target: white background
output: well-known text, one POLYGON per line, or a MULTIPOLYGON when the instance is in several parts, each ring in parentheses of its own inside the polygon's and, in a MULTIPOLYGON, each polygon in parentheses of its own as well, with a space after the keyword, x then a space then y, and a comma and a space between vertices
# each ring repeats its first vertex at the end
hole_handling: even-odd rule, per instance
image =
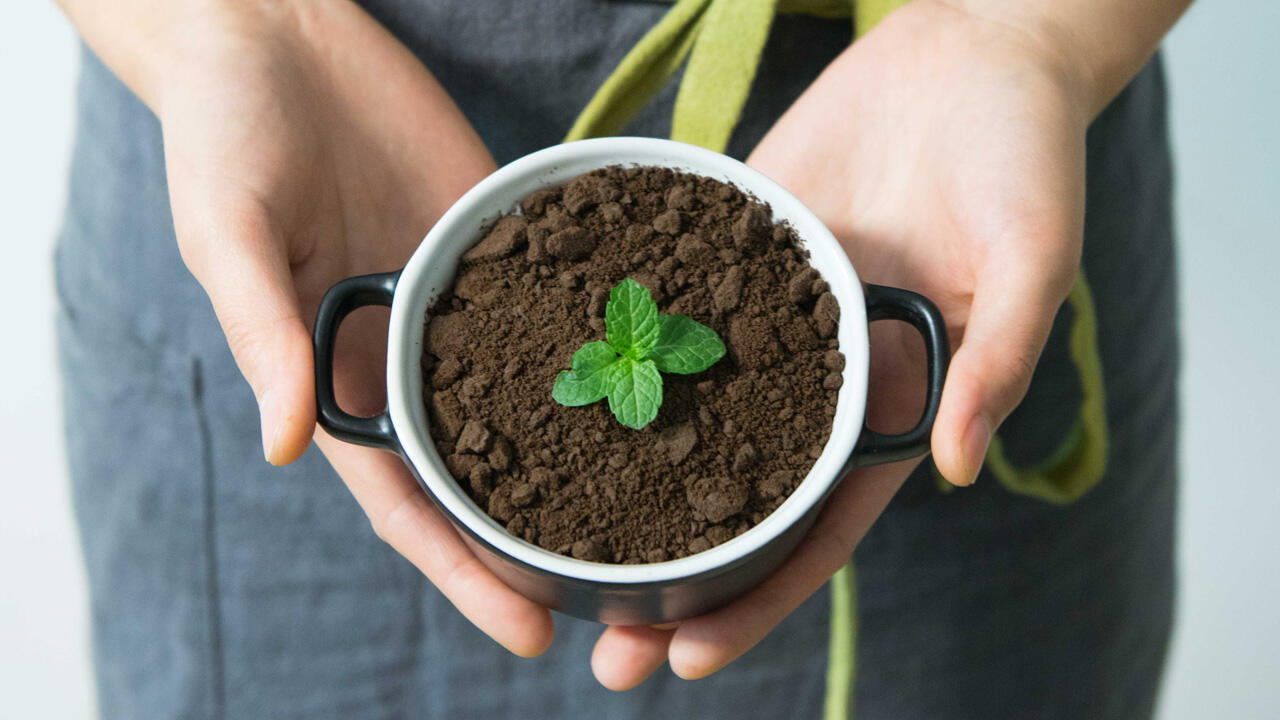
MULTIPOLYGON (((1177 169, 1184 350, 1183 393, 1183 483, 1181 507, 1179 620, 1159 713, 1164 720, 1212 718, 1257 719, 1280 717, 1280 475, 1265 455, 1278 444, 1280 399, 1280 221, 1280 4, 1270 0, 1200 0, 1166 41, 1177 169)), ((3 222, 0 293, 5 343, 0 352, 0 470, 4 491, 0 501, 0 717, 81 718, 93 715, 85 578, 69 503, 55 368, 51 250, 63 204, 71 135, 76 46, 71 30, 50 4, 37 0, 0 2, 0 206, 3 222)))

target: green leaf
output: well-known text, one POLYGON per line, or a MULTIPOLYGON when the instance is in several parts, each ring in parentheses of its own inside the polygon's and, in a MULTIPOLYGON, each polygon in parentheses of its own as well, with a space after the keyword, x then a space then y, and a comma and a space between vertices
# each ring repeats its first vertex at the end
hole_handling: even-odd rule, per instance
POLYGON ((606 334, 608 342, 618 354, 640 361, 651 351, 658 339, 659 326, 657 305, 652 299, 649 291, 631 278, 626 278, 611 290, 609 299, 606 305, 606 334))
POLYGON ((608 391, 611 365, 619 358, 607 342, 597 341, 588 343, 574 353, 571 362, 572 371, 564 371, 558 374, 553 387, 552 397, 557 402, 566 406, 580 406, 593 403, 605 397, 608 391))
POLYGON ((621 424, 634 429, 641 429, 655 418, 662 403, 662 380, 657 367, 652 360, 636 361, 630 358, 619 359, 609 374, 611 383, 608 393, 610 409, 621 424))
POLYGON ((606 384, 598 379, 583 379, 579 378, 569 371, 562 371, 557 376, 553 385, 552 398, 558 403, 565 406, 572 407, 587 405, 603 399, 607 395, 606 384))
POLYGON ((653 360, 660 371, 668 373, 687 374, 702 372, 723 357, 726 351, 725 345, 714 330, 683 315, 662 315, 659 319, 659 338, 647 357, 653 360))
POLYGON ((585 344, 575 352, 571 359, 571 368, 574 373, 584 377, 603 369, 617 359, 617 354, 609 344, 603 341, 593 341, 585 344))

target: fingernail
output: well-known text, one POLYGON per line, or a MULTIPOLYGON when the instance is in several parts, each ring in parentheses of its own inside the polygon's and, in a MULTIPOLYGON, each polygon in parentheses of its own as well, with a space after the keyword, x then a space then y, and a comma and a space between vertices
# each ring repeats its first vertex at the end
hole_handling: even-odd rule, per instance
POLYGON ((980 413, 972 419, 966 431, 964 442, 964 453, 966 473, 969 479, 969 485, 974 484, 982 467, 987 449, 992 437, 992 428, 990 422, 980 413))
POLYGON ((264 393, 259 402, 263 451, 267 463, 276 464, 273 459, 276 455, 278 441, 282 426, 282 410, 273 390, 269 390, 264 393))

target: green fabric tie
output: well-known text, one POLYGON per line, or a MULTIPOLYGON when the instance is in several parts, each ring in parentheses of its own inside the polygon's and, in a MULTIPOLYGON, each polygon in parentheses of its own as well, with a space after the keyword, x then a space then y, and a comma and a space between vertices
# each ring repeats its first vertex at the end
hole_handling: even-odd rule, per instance
POLYGON ((703 15, 712 0, 680 0, 629 52, 580 114, 565 138, 565 142, 618 134, 662 87, 670 76, 683 63, 701 28, 703 15))
POLYGON ((671 135, 672 139, 724 152, 743 109, 775 14, 777 0, 713 0, 705 14, 705 22, 695 42, 674 106, 671 135), (748 73, 741 68, 752 68, 748 73))
MULTIPOLYGON (((747 100, 775 13, 799 13, 828 18, 852 18, 857 38, 908 0, 678 0, 661 20, 636 44, 596 93, 569 131, 565 142, 620 133, 688 58, 673 112, 672 139, 724 153, 747 100)), ((1097 347, 1096 317, 1091 292, 1081 271, 1067 299, 1074 313, 1069 350, 1078 373, 1083 396, 1079 417, 1058 450, 1047 461, 1028 468, 1015 468, 1005 456, 1003 443, 998 434, 992 439, 985 466, 1007 490, 1057 504, 1071 503, 1092 488, 1106 471, 1108 434, 1102 369, 1097 347)), ((856 621, 856 582, 852 560, 832 578, 829 658, 824 720, 844 720, 852 717, 852 693, 855 679, 856 621)))
POLYGON ((853 698, 856 682, 856 649, 858 632, 857 611, 857 591, 855 566, 852 558, 829 580, 830 596, 828 659, 823 715, 823 720, 851 720, 853 716, 853 698))
POLYGON ((1075 501, 1095 486, 1105 473, 1109 449, 1109 436, 1102 366, 1097 343, 1097 319, 1092 295, 1082 268, 1074 282, 1067 301, 1074 315, 1069 341, 1069 353, 1077 371, 1082 393, 1080 411, 1070 431, 1055 453, 1042 463, 1029 468, 1015 468, 1005 456, 1002 441, 998 433, 993 438, 985 459, 986 467, 1007 490, 1057 504, 1068 504, 1075 501))

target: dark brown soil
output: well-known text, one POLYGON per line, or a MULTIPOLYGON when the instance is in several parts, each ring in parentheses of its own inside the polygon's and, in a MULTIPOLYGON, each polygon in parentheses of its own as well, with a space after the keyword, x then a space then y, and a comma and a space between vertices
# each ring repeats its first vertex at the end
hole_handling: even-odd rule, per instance
POLYGON ((829 434, 844 362, 834 335, 840 309, 788 226, 771 224, 771 210, 733 187, 708 178, 649 167, 611 167, 580 176, 560 190, 539 191, 522 202, 523 215, 503 217, 463 259, 453 289, 431 308, 423 365, 434 440, 453 475, 475 501, 512 534, 552 551, 586 560, 620 563, 658 562, 700 552, 746 531, 782 503, 812 466, 829 434), (610 413, 607 400, 583 407, 558 406, 550 396, 555 378, 583 343, 605 339, 604 311, 610 288, 629 276, 650 290, 662 313, 684 314, 714 329, 726 343, 728 354, 707 371, 694 375, 663 374, 663 404, 657 418, 641 431, 624 427, 610 413))

